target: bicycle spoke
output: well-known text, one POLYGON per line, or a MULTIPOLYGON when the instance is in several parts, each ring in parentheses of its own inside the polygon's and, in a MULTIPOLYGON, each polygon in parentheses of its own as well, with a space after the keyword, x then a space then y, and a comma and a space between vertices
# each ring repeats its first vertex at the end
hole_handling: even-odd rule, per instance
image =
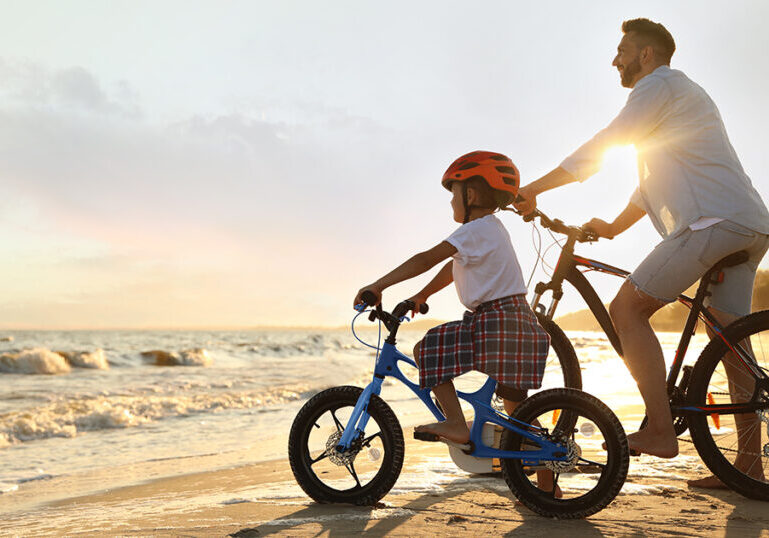
POLYGON ((328 454, 325 450, 321 455, 316 458, 311 460, 310 465, 313 465, 318 462, 327 457, 328 457, 328 454))
POLYGON ((599 463, 585 458, 580 457, 579 456, 578 461, 586 463, 591 465, 596 466, 602 469, 606 468, 606 464, 599 463))
POLYGON ((557 486, 560 475, 560 473, 558 473, 554 475, 553 485, 551 493, 553 499, 556 499, 556 494, 557 486))
POLYGON ((357 488, 361 488, 362 486, 356 472, 355 471, 354 466, 352 462, 348 463, 350 464, 345 464, 345 466, 355 480, 357 485, 357 488))
POLYGON ((344 430, 344 426, 342 424, 338 419, 335 414, 335 410, 331 410, 330 412, 333 418, 337 428, 337 431, 342 431, 344 430))
POLYGON ((370 442, 376 438, 377 437, 381 437, 382 433, 381 431, 378 432, 366 438, 362 441, 362 446, 365 447, 369 446, 370 442))

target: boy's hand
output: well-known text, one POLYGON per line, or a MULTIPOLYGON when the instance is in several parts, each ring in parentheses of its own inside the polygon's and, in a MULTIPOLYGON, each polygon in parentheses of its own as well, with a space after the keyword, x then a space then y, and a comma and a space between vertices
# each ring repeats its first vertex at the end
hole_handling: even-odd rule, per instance
POLYGON ((537 208, 536 197, 536 192, 528 186, 524 186, 519 189, 517 197, 513 204, 516 210, 525 216, 533 212, 537 208))
POLYGON ((583 228, 587 229, 594 232, 601 237, 612 239, 616 234, 614 231, 612 224, 606 222, 600 219, 595 218, 583 225, 583 228))
POLYGON ((427 296, 419 295, 421 294, 417 294, 407 299, 415 304, 415 308, 410 312, 413 319, 419 311, 419 306, 422 304, 426 304, 427 296))
POLYGON ((362 295, 365 291, 369 291, 376 296, 376 304, 370 304, 367 306, 374 306, 378 305, 381 301, 381 296, 382 290, 377 287, 373 285, 368 285, 360 289, 357 294, 354 301, 353 307, 364 303, 362 295))

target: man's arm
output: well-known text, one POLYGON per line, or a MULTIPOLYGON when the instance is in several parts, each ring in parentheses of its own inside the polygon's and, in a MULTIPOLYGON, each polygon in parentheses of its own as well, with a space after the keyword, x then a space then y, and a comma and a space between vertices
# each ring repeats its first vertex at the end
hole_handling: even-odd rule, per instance
POLYGON ((629 228, 644 216, 646 212, 631 201, 622 212, 616 217, 612 223, 608 223, 600 219, 594 218, 583 226, 596 232, 599 236, 611 239, 615 236, 623 232, 629 228))
POLYGON ((519 189, 519 195, 526 200, 514 204, 516 209, 526 215, 536 209, 536 196, 541 193, 568 183, 585 180, 598 171, 602 163, 605 150, 612 146, 631 144, 642 140, 658 126, 665 116, 668 103, 673 96, 665 81, 652 75, 648 75, 637 83, 627 102, 616 118, 607 126, 563 161, 559 167, 537 180, 519 189))
POLYGON ((563 168, 559 167, 542 177, 525 186, 520 188, 518 195, 523 199, 513 205, 516 209, 525 215, 530 213, 536 209, 536 197, 542 193, 555 188, 576 181, 575 177, 563 168))

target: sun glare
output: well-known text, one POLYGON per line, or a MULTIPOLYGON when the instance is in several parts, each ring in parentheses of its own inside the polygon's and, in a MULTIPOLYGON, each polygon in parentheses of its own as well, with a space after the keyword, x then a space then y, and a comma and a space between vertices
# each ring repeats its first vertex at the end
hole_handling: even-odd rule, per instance
POLYGON ((602 170, 611 174, 620 173, 627 173, 629 170, 632 174, 636 171, 637 153, 634 145, 628 145, 624 146, 614 146, 605 151, 602 170))

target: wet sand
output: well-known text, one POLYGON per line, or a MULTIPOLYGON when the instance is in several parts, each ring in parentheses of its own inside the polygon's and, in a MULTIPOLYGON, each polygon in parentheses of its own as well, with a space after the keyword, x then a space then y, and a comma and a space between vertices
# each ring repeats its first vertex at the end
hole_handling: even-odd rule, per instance
MULTIPOLYGON (((406 463, 397 484, 378 506, 319 505, 307 498, 295 482, 286 459, 153 480, 140 484, 110 489, 87 495, 67 495, 67 485, 56 478, 30 486, 23 498, 17 497, 15 509, 9 514, 0 496, 0 535, 20 536, 81 535, 120 536, 207 536, 322 535, 344 536, 365 533, 397 536, 514 534, 518 536, 568 535, 573 536, 769 536, 769 504, 747 499, 731 491, 689 489, 684 480, 706 473, 691 444, 682 441, 682 455, 673 461, 648 457, 632 458, 628 480, 618 498, 606 509, 586 519, 564 521, 545 519, 516 504, 502 477, 465 474, 453 465, 443 445, 415 442, 407 428, 406 463)), ((136 476, 153 476, 147 469, 138 469, 136 476)), ((69 492, 78 488, 72 483, 69 492)))

